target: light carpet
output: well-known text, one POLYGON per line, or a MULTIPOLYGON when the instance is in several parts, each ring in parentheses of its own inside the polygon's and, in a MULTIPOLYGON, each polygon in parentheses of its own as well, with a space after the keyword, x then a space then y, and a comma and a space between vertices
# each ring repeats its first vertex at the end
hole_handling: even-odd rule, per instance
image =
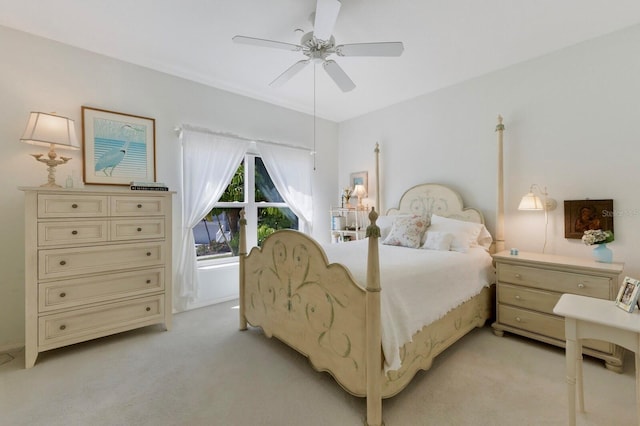
MULTIPOLYGON (((6 355, 0 367, 0 424, 20 426, 121 425, 306 425, 362 425, 366 409, 365 400, 349 395, 328 374, 315 371, 304 357, 275 339, 267 339, 259 329, 238 332, 238 312, 233 301, 174 315, 174 329, 166 333, 157 325, 39 354, 35 368, 24 370, 23 351, 6 355)), ((383 401, 383 417, 387 426, 462 425, 566 425, 568 421, 564 350, 505 333, 505 337, 494 336, 489 325, 470 333, 438 357, 429 371, 419 373, 401 394, 383 401)), ((624 374, 617 374, 605 369, 602 361, 586 357, 584 365, 586 413, 578 413, 578 425, 636 425, 633 354, 626 354, 624 374)))

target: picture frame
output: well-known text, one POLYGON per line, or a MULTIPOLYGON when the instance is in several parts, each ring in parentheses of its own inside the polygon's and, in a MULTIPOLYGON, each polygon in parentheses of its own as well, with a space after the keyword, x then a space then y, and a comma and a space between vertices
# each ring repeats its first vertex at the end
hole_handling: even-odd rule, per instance
POLYGON ((368 172, 366 171, 362 171, 360 172, 355 172, 350 174, 350 185, 351 189, 355 188, 355 186, 359 184, 364 186, 365 191, 367 194, 369 193, 368 188, 368 172))
POLYGON ((121 185, 130 185, 132 181, 141 182, 156 182, 155 135, 155 119, 151 118, 90 107, 82 105, 83 158, 83 178, 85 183, 90 184, 121 185))
POLYGON ((621 286, 618 293, 617 297, 615 301, 616 306, 630 313, 634 310, 638 302, 638 298, 640 294, 640 281, 629 277, 625 277, 621 286))
POLYGON ((565 238, 570 239, 581 239, 585 231, 599 229, 614 232, 613 199, 605 199, 597 200, 585 199, 583 200, 564 200, 564 207, 565 229, 565 238))

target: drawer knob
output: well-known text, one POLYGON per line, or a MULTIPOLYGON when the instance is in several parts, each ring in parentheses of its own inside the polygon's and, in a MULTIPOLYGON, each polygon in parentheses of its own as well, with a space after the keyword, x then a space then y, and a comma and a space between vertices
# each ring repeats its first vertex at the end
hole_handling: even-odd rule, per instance
POLYGON ((582 289, 586 287, 585 286, 583 283, 579 283, 578 286, 578 288, 582 289))
POLYGON ((60 293, 59 297, 63 298, 66 297, 66 293, 65 292, 61 292, 63 293, 60 293))
POLYGON ((516 321, 519 322, 521 322, 522 321, 520 317, 516 317, 516 321))
POLYGON ((73 235, 77 235, 78 233, 78 231, 76 230, 74 230, 70 233, 73 235))
POLYGON ((79 207, 78 206, 76 203, 73 203, 71 207, 75 209, 79 207))
POLYGON ((151 282, 150 278, 149 280, 148 278, 146 281, 146 284, 150 284, 151 282))
POLYGON ((515 298, 517 300, 521 300, 521 297, 518 295, 516 295, 515 298))
POLYGON ((142 204, 137 204, 137 208, 142 208, 142 204))
POLYGON ((62 266, 66 265, 66 261, 63 260, 58 263, 62 266))
POLYGON ((516 278, 520 279, 521 278, 521 274, 517 273, 515 275, 516 278))
POLYGON ((147 252, 146 254, 147 256, 151 256, 151 252, 147 252))
POLYGON ((64 325, 60 325, 59 329, 61 330, 65 330, 66 329, 66 325, 62 324, 64 325))
POLYGON ((142 230, 141 226, 140 228, 139 226, 137 229, 138 232, 141 232, 142 230))
POLYGON ((146 307, 146 311, 148 312, 152 309, 150 307, 146 307))

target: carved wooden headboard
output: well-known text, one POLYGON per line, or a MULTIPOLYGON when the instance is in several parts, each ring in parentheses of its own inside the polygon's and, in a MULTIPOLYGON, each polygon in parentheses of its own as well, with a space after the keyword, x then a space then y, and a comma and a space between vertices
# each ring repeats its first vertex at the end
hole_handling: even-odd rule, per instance
POLYGON ((420 184, 409 189, 401 197, 398 208, 392 208, 387 211, 387 215, 407 214, 428 215, 435 214, 439 216, 477 223, 484 223, 484 218, 482 214, 479 210, 472 208, 465 208, 463 202, 462 197, 454 190, 446 186, 439 184, 420 184))

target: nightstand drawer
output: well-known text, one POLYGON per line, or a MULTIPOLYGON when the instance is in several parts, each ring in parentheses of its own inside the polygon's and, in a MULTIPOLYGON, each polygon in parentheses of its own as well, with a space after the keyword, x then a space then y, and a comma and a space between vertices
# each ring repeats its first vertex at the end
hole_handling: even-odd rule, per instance
POLYGON ((70 222, 42 222, 38 223, 38 246, 46 246, 68 244, 81 244, 103 242, 107 241, 107 235, 108 227, 106 221, 84 221, 83 220, 70 222))
POLYGON ((499 282, 505 282, 530 287, 554 291, 561 293, 570 293, 604 299, 610 299, 610 285, 611 281, 608 277, 603 277, 536 268, 507 264, 498 264, 497 273, 497 278, 499 282))
POLYGON ((142 216, 165 215, 165 197, 154 197, 116 196, 112 196, 110 200, 110 211, 112 216, 142 216))
MULTIPOLYGON (((565 323, 563 317, 534 312, 523 309, 502 305, 499 305, 498 310, 498 316, 500 323, 531 332, 541 334, 565 342, 565 323)), ((606 353, 612 353, 612 346, 610 343, 596 340, 584 339, 583 346, 606 353)))
POLYGON ((44 349, 48 349, 90 339, 104 336, 144 325, 159 322, 164 314, 164 295, 155 296, 102 305, 90 308, 69 311, 62 313, 39 317, 39 331, 38 335, 39 345, 44 349))
POLYGON ((564 319, 561 317, 535 312, 527 310, 504 305, 499 305, 498 310, 498 316, 500 323, 525 330, 531 332, 540 334, 560 340, 564 340, 564 319))
POLYGON ((112 241, 161 238, 165 237, 164 218, 159 218, 155 219, 133 219, 111 220, 111 231, 110 235, 112 241))
POLYGON ((75 307, 109 301, 120 298, 141 296, 147 294, 164 290, 164 267, 145 270, 101 275, 87 278, 78 278, 39 284, 39 311, 44 312, 75 307))
POLYGON ((519 307, 551 314, 553 313, 553 309, 562 294, 539 290, 499 283, 497 292, 499 304, 507 304, 519 307))
POLYGON ((65 195, 43 194, 38 194, 38 217, 43 218, 49 218, 62 217, 66 218, 73 217, 89 217, 106 216, 108 207, 107 196, 80 196, 73 194, 65 195))

